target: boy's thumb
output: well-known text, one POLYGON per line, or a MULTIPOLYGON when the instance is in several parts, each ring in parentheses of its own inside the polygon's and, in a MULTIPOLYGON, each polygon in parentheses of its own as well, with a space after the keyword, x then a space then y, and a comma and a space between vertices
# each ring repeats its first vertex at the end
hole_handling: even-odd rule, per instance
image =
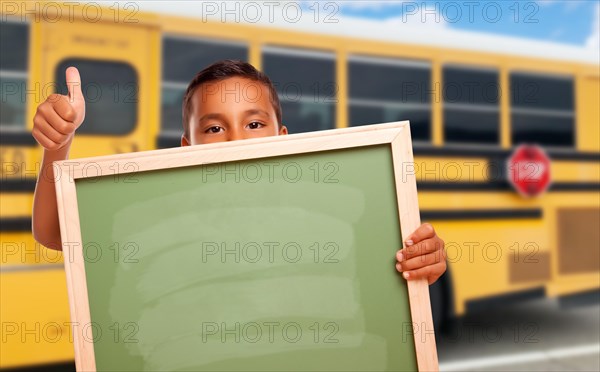
POLYGON ((66 71, 66 82, 68 89, 68 94, 70 99, 75 100, 83 100, 83 96, 81 86, 81 78, 78 69, 74 67, 69 67, 66 71))

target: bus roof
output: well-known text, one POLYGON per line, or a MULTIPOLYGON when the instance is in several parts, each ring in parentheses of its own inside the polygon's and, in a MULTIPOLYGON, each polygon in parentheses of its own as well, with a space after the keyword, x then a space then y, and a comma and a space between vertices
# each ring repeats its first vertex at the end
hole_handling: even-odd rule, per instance
MULTIPOLYGON (((296 22, 284 19, 281 2, 271 2, 273 8, 272 17, 266 11, 258 17, 255 9, 244 10, 244 6, 237 2, 227 4, 223 2, 204 2, 177 1, 141 1, 137 3, 142 11, 220 22, 224 20, 231 23, 235 22, 252 25, 312 33, 427 46, 469 50, 492 53, 594 64, 600 64, 600 50, 552 42, 452 29, 441 24, 425 25, 418 22, 407 22, 399 17, 386 20, 374 20, 336 14, 329 23, 324 21, 327 12, 321 10, 319 18, 315 23, 315 13, 304 11, 296 22)), ((289 9, 288 14, 293 16, 294 11, 289 9)), ((256 6, 260 3, 253 2, 256 6)))

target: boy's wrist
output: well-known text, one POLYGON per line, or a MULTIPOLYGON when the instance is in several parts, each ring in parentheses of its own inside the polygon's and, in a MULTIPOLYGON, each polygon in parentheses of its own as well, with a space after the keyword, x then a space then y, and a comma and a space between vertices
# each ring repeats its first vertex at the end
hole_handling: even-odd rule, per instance
POLYGON ((68 156, 73 139, 72 135, 69 140, 61 147, 57 149, 54 150, 44 149, 44 156, 45 160, 55 161, 56 160, 64 160, 68 158, 68 156))

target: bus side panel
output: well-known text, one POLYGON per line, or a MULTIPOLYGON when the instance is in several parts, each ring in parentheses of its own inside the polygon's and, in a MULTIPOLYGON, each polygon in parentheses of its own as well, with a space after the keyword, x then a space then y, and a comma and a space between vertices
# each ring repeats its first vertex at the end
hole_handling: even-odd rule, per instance
POLYGON ((598 123, 600 122, 600 107, 597 102, 600 102, 600 76, 583 75, 578 79, 577 90, 578 113, 577 128, 577 132, 578 150, 583 151, 597 152, 600 151, 600 127, 598 123))
POLYGON ((435 220, 429 221, 434 225, 439 236, 443 237, 453 281, 452 286, 456 315, 465 314, 467 302, 540 287, 551 279, 549 240, 544 222, 540 219, 506 220, 471 220, 451 221, 435 220))
POLYGON ((54 266, 34 265, 27 265, 26 269, 19 271, 0 273, 0 318, 2 318, 2 346, 0 354, 0 368, 7 368, 28 365, 51 363, 59 361, 70 361, 74 358, 69 316, 67 292, 65 287, 66 279, 61 263, 54 266))

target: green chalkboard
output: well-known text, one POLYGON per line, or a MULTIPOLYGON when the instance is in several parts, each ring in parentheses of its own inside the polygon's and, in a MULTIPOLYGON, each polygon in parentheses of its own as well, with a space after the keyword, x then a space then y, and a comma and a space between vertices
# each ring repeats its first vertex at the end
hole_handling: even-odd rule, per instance
POLYGON ((96 364, 97 370, 207 370, 212 371, 417 370, 413 335, 406 329, 411 322, 406 283, 395 270, 395 252, 401 247, 396 192, 390 144, 275 157, 130 174, 77 179, 76 184, 96 364))
POLYGON ((395 254, 402 246, 402 235, 410 234, 420 225, 409 123, 402 122, 135 153, 56 162, 56 191, 71 315, 76 367, 80 370, 275 371, 437 370, 437 356, 426 280, 405 281, 395 270, 395 254))

